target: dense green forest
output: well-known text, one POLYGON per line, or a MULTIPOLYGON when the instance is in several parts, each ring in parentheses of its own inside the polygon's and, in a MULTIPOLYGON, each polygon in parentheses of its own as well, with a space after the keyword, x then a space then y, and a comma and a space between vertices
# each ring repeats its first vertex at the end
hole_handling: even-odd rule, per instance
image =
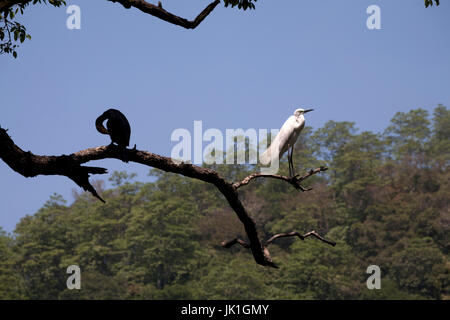
MULTIPOLYGON (((221 241, 246 236, 242 226, 222 195, 209 184, 156 170, 149 172, 156 180, 151 183, 136 182, 135 175, 116 171, 110 178, 114 188, 105 190, 102 180, 95 183, 106 203, 101 203, 88 194, 74 193, 75 200, 70 206, 60 195, 54 194, 38 212, 21 220, 12 235, 0 231, 0 299, 450 299, 449 225, 450 173, 450 111, 440 104, 430 116, 426 110, 417 109, 395 115, 383 133, 362 132, 351 122, 329 122, 316 130, 306 127, 296 146, 294 161, 298 173, 322 165, 328 166, 329 170, 308 180, 307 185, 315 189, 301 193, 287 183, 273 179, 255 181, 240 191, 243 202, 256 222, 262 239, 266 239, 275 233, 297 231, 303 233, 314 230, 337 242, 335 248, 313 238, 302 240, 295 238, 278 239, 271 247, 272 256, 281 269, 262 267, 256 264, 249 250, 239 246, 226 250, 220 246, 221 241), (366 286, 367 268, 371 263, 381 267, 381 290, 368 290, 366 286), (73 263, 81 268, 81 290, 68 290, 66 268, 73 263)), ((259 168, 249 165, 212 165, 230 181, 241 179, 259 168)), ((287 164, 284 157, 281 170, 287 173, 287 164)))

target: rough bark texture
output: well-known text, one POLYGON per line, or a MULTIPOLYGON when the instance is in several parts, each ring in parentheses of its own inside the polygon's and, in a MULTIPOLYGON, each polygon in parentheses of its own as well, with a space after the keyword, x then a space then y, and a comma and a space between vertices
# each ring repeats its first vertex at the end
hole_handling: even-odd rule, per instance
MULTIPOLYGON (((16 172, 26 177, 34 177, 40 175, 59 175, 68 177, 85 190, 91 192, 94 196, 103 201, 89 181, 90 174, 102 174, 107 173, 106 168, 83 166, 83 164, 90 161, 110 158, 121 159, 123 155, 123 149, 114 145, 95 147, 76 152, 69 155, 51 156, 36 155, 30 152, 26 152, 16 146, 6 130, 0 127, 0 158, 16 172)), ((170 158, 144 151, 137 150, 136 147, 128 150, 129 161, 156 168, 165 171, 179 174, 213 184, 224 196, 244 226, 248 238, 248 242, 233 239, 234 243, 229 242, 223 247, 229 247, 237 242, 241 244, 246 243, 250 249, 256 262, 261 265, 266 266, 276 267, 271 258, 267 248, 267 244, 263 245, 259 239, 255 222, 248 214, 239 197, 237 189, 260 175, 256 174, 249 176, 240 183, 227 182, 214 170, 197 166, 189 163, 174 161, 170 158)), ((292 183, 293 179, 302 181, 312 175, 324 171, 326 167, 321 167, 309 172, 301 178, 281 178, 292 184, 298 189, 296 185, 292 183)), ((264 175, 264 177, 280 179, 279 175, 264 175)))

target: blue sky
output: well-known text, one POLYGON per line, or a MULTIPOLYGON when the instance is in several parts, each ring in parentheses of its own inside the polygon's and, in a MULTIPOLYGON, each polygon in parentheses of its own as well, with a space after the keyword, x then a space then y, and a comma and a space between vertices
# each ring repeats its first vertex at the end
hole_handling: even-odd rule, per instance
MULTIPOLYGON (((178 128, 193 130, 193 120, 203 120, 203 128, 278 128, 297 106, 314 107, 316 111, 308 115, 307 124, 317 128, 329 120, 354 121, 361 130, 382 131, 396 112, 421 107, 430 111, 439 103, 450 106, 449 76, 450 72, 450 2, 442 1, 440 7, 424 8, 423 0, 327 0, 317 1, 295 0, 277 1, 259 0, 255 11, 240 11, 219 5, 196 30, 187 30, 164 22, 134 9, 126 10, 119 4, 105 1, 67 0, 68 5, 75 4, 81 7, 81 30, 66 29, 66 9, 42 5, 29 7, 19 20, 26 25, 33 38, 19 48, 19 57, 0 56, 0 125, 8 130, 15 143, 23 149, 38 154, 59 155, 109 143, 108 137, 95 132, 94 119, 109 107, 119 108, 128 118, 132 127, 131 143, 141 149, 168 156, 176 143, 170 141, 171 133, 178 128), (366 7, 375 3, 381 7, 381 30, 368 30, 366 26, 366 7)), ((71 189, 80 189, 67 178, 55 176, 49 177, 24 178, 0 161, 0 227, 11 232, 22 217, 37 211, 53 192, 57 192, 72 202, 71 189)), ((191 1, 163 0, 165 9, 192 20, 209 2, 201 0, 191 1)), ((115 159, 96 162, 110 171, 125 170, 138 173, 138 179, 146 182, 149 168, 133 164, 126 165, 115 159)))

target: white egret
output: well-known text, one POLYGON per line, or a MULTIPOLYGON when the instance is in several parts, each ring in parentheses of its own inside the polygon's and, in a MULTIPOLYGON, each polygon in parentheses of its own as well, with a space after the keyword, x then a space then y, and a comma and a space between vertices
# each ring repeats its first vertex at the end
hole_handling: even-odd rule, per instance
POLYGON ((285 152, 288 151, 289 172, 291 177, 295 176, 294 175, 294 168, 292 159, 294 146, 300 133, 305 125, 305 121, 304 114, 308 112, 313 111, 313 109, 309 109, 305 110, 300 108, 295 110, 294 114, 287 119, 276 136, 269 147, 260 157, 260 163, 267 164, 273 160, 274 160, 277 155, 279 160, 285 152))

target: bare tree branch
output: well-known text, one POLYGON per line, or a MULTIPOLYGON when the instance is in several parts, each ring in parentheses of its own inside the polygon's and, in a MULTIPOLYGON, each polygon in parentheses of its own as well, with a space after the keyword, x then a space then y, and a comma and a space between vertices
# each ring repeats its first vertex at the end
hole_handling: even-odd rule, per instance
MULTIPOLYGON (((278 268, 272 261, 270 253, 267 247, 274 242, 273 241, 279 238, 296 236, 302 240, 308 237, 313 236, 322 241, 334 247, 336 244, 334 241, 328 240, 324 238, 315 231, 311 231, 303 235, 297 232, 283 233, 277 234, 273 236, 266 241, 262 243, 263 249, 264 254, 266 259, 272 263, 272 267, 278 268)), ((245 248, 249 248, 249 244, 241 239, 236 238, 229 241, 224 241, 221 243, 222 247, 227 248, 231 248, 233 245, 238 244, 245 248)))
MULTIPOLYGON (((183 27, 187 29, 195 29, 215 8, 220 2, 220 0, 216 0, 205 7, 205 8, 195 19, 191 21, 173 14, 163 9, 162 4, 155 5, 143 0, 106 0, 112 2, 117 2, 121 4, 128 9, 132 7, 136 8, 143 12, 156 17, 167 22, 183 27)), ((3 12, 8 9, 15 5, 21 4, 22 5, 28 4, 33 0, 0 0, 0 12, 3 12)))
POLYGON ((99 199, 104 202, 89 182, 89 178, 90 174, 102 174, 107 173, 106 168, 81 166, 80 163, 74 162, 70 156, 64 155, 58 157, 52 156, 36 156, 30 152, 26 152, 16 146, 5 130, 0 127, 0 158, 15 171, 26 177, 34 177, 38 175, 60 175, 68 177, 85 190, 90 192, 99 199))
MULTIPOLYGON (((268 239, 268 240, 262 243, 266 247, 272 243, 275 240, 279 238, 290 237, 296 236, 302 240, 303 240, 308 237, 313 236, 322 241, 332 246, 335 246, 336 244, 334 241, 328 240, 324 238, 315 231, 311 231, 303 235, 298 232, 283 233, 277 234, 268 239)), ((221 243, 222 247, 226 248, 230 248, 231 247, 237 243, 244 247, 245 248, 249 248, 249 247, 248 243, 240 239, 236 238, 235 239, 228 241, 224 241, 221 243)))
POLYGON ((305 191, 309 191, 313 188, 308 188, 303 187, 300 183, 309 177, 320 172, 328 170, 328 168, 324 166, 320 167, 315 169, 312 169, 307 173, 301 177, 298 177, 298 175, 291 177, 280 175, 263 174, 259 173, 255 173, 247 177, 241 181, 233 184, 233 186, 237 189, 241 187, 250 183, 250 181, 261 177, 279 179, 287 182, 294 186, 295 188, 300 190, 304 192, 305 191))
POLYGON ((184 18, 175 15, 163 9, 162 5, 159 1, 158 5, 154 5, 145 1, 141 0, 107 0, 113 2, 117 2, 121 4, 126 8, 134 7, 140 10, 145 13, 152 15, 160 19, 168 22, 173 24, 181 26, 187 29, 193 29, 197 27, 215 8, 220 2, 220 0, 216 0, 208 5, 192 22, 184 18))
POLYGON ((322 241, 332 246, 334 246, 337 244, 333 241, 331 241, 324 238, 315 231, 311 231, 303 235, 297 232, 283 233, 277 234, 268 239, 268 240, 264 242, 265 247, 266 246, 270 245, 273 241, 279 238, 296 236, 303 240, 308 237, 313 236, 322 241))

